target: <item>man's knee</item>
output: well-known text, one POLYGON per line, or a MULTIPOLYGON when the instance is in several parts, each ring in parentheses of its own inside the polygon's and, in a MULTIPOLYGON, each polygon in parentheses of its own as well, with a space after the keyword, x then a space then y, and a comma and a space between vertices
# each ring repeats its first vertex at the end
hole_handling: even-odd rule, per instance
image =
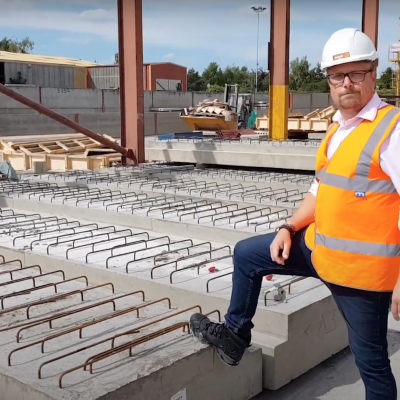
POLYGON ((236 243, 233 256, 234 262, 235 267, 240 266, 247 263, 257 263, 257 259, 262 259, 264 264, 270 257, 270 246, 275 234, 268 234, 266 235, 262 235, 256 236, 242 240, 236 243))

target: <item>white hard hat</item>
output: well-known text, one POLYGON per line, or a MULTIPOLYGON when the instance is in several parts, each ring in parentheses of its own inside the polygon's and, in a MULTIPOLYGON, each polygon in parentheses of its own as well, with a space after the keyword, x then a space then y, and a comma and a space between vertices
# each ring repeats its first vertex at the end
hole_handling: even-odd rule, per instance
POLYGON ((353 62, 367 60, 374 61, 378 59, 378 54, 373 43, 369 37, 358 29, 350 28, 346 28, 337 31, 331 36, 325 45, 322 56, 321 67, 323 70, 332 66, 353 62))

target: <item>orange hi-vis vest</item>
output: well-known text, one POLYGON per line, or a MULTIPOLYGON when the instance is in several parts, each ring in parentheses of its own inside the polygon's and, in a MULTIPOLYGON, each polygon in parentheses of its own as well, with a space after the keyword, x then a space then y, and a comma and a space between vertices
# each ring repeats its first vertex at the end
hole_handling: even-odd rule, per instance
POLYGON ((389 105, 379 109, 373 122, 365 120, 346 137, 329 161, 327 157, 327 150, 330 140, 338 128, 338 124, 333 124, 322 142, 316 157, 316 177, 319 183, 316 201, 315 222, 307 228, 305 239, 307 246, 312 252, 312 262, 321 279, 334 284, 365 290, 378 291, 392 291, 399 279, 400 265, 400 232, 398 227, 400 204, 400 197, 390 178, 380 167, 380 146, 390 135, 394 126, 400 117, 400 109, 389 105))

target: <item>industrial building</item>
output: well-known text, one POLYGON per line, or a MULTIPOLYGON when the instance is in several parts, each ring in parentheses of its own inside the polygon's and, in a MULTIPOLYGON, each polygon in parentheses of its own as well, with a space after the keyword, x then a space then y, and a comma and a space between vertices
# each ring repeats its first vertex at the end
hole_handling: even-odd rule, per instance
MULTIPOLYGON (((63 57, 47 56, 0 51, 0 84, 29 85, 46 88, 70 89, 74 88, 109 89, 118 89, 120 85, 120 73, 118 65, 99 65, 98 63, 63 57)), ((162 62, 158 63, 143 63, 143 70, 144 90, 155 91, 187 91, 187 68, 171 62, 162 62)))
MULTIPOLYGON (((147 63, 143 64, 143 74, 144 90, 153 91, 178 91, 187 92, 187 68, 177 64, 169 62, 161 62, 159 63, 147 63)), ((117 65, 87 67, 87 87, 94 89, 116 89, 120 87, 120 72, 118 64, 117 65)))
POLYGON ((14 84, 31 85, 41 87, 61 88, 65 89, 72 88, 86 88, 86 67, 97 65, 93 62, 84 61, 77 59, 63 57, 45 56, 30 54, 15 53, 3 51, 0 51, 0 84, 14 84))

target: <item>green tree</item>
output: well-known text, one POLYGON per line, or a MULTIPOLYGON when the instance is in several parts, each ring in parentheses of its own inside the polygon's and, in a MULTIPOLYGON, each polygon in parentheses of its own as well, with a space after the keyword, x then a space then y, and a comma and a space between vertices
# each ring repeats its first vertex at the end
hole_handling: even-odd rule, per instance
POLYGON ((304 88, 311 83, 311 77, 310 68, 311 66, 306 56, 301 58, 297 58, 290 62, 289 73, 289 89, 292 91, 304 91, 304 88))
POLYGON ((192 68, 188 71, 187 81, 188 91, 198 92, 200 91, 204 91, 206 90, 206 86, 199 72, 192 68))
MULTIPOLYGON (((230 65, 223 69, 215 62, 211 62, 202 74, 192 68, 188 72, 188 91, 202 91, 217 92, 224 91, 224 84, 238 84, 241 92, 254 92, 256 84, 256 70, 251 70, 245 66, 230 65)), ((319 62, 316 66, 312 67, 306 56, 301 58, 297 58, 290 63, 289 74, 289 89, 293 92, 316 92, 329 93, 329 85, 319 62)), ((260 93, 269 93, 270 76, 268 71, 261 68, 257 72, 257 91, 260 93)))
POLYGON ((378 85, 380 91, 383 90, 391 90, 393 89, 393 85, 392 81, 394 73, 393 69, 389 66, 385 71, 381 72, 380 76, 377 81, 377 87, 378 85))
POLYGON ((114 58, 114 63, 115 65, 119 64, 119 53, 115 53, 114 58))
POLYGON ((217 85, 222 86, 227 82, 224 82, 224 75, 222 70, 218 63, 215 62, 211 62, 208 66, 203 72, 202 74, 202 78, 205 84, 208 85, 217 85))
POLYGON ((7 37, 4 37, 0 42, 0 51, 4 51, 16 53, 25 53, 25 54, 29 53, 33 50, 34 46, 34 42, 27 37, 21 40, 14 40, 7 37))

